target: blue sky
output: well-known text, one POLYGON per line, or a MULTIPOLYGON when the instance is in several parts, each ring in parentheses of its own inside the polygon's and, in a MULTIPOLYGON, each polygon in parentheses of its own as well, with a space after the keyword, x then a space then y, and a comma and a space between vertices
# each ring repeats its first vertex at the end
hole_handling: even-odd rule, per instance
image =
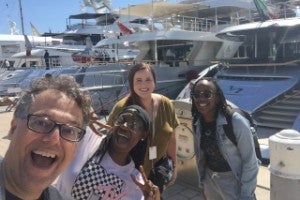
MULTIPOLYGON (((31 34, 30 22, 35 26, 40 33, 49 32, 51 29, 51 32, 61 32, 65 30, 67 18, 71 15, 80 13, 80 9, 82 2, 81 0, 21 0, 22 4, 24 26, 25 34, 31 34)), ((10 20, 15 22, 21 34, 21 25, 19 4, 19 0, 0 0, 0 34, 10 34, 9 25, 10 20)), ((152 0, 111 0, 113 9, 115 9, 127 7, 130 3, 130 5, 147 2, 149 2, 152 0)), ((93 11, 91 10, 85 10, 88 11, 93 11)))

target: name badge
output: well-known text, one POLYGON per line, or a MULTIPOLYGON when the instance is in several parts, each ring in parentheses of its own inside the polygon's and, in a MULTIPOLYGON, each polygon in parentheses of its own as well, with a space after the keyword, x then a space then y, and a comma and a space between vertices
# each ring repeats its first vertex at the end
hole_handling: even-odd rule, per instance
POLYGON ((152 146, 150 147, 149 148, 149 160, 152 160, 157 158, 157 147, 156 146, 152 146))

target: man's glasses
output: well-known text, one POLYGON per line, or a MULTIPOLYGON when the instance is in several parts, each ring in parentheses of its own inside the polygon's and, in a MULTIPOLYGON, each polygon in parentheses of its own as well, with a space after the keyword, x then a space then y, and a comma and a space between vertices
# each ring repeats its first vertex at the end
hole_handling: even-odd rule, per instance
POLYGON ((210 99, 214 97, 216 93, 214 91, 210 90, 206 90, 206 91, 194 93, 191 93, 190 95, 193 99, 197 99, 201 98, 210 99))
POLYGON ((144 128, 143 124, 141 120, 134 116, 134 114, 130 113, 122 113, 122 114, 118 116, 117 120, 116 120, 114 125, 117 126, 121 126, 126 127, 132 131, 137 132, 141 132, 144 128))
POLYGON ((76 142, 80 141, 83 137, 85 133, 85 130, 81 128, 74 126, 66 124, 61 124, 54 121, 50 119, 46 116, 42 116, 38 115, 28 114, 27 119, 27 128, 35 132, 44 134, 48 134, 52 131, 58 126, 59 130, 60 137, 68 141, 75 142, 76 142))

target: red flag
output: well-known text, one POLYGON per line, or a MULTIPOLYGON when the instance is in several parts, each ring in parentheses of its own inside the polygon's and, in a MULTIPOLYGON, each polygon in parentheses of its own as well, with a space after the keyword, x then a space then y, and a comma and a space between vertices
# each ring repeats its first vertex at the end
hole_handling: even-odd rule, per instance
POLYGON ((276 19, 280 17, 278 9, 273 5, 263 1, 264 0, 254 0, 254 3, 260 15, 263 20, 276 19))
POLYGON ((121 33, 127 35, 127 34, 131 34, 134 32, 131 30, 122 23, 117 19, 116 18, 116 22, 121 31, 121 33))
POLYGON ((31 56, 32 45, 31 44, 27 36, 28 35, 24 35, 25 44, 26 52, 26 56, 31 56))

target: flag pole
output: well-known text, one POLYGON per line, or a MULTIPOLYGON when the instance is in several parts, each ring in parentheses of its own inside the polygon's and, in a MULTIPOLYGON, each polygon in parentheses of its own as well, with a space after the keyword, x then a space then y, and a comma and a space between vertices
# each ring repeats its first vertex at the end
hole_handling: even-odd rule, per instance
POLYGON ((152 0, 152 8, 151 12, 152 26, 152 32, 154 29, 154 19, 153 21, 154 13, 154 0, 152 0))
POLYGON ((19 0, 19 4, 20 14, 21 24, 22 34, 24 35, 25 34, 24 27, 23 15, 22 6, 21 0, 19 0))

